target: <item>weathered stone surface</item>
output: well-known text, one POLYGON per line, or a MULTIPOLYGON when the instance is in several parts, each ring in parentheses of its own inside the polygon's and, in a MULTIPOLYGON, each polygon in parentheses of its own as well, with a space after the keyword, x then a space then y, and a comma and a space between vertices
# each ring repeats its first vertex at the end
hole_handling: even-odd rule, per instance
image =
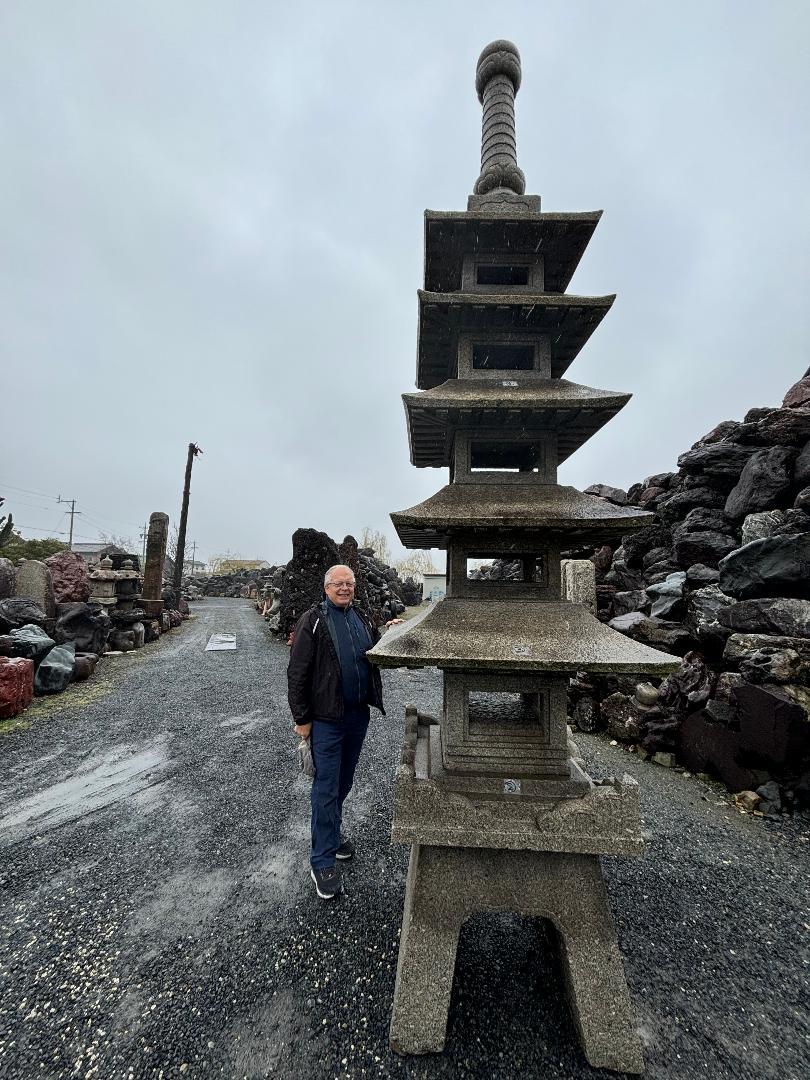
POLYGON ((645 555, 655 548, 670 549, 672 542, 672 535, 670 529, 660 525, 652 525, 640 529, 623 537, 621 548, 626 565, 630 567, 637 568, 641 566, 645 555))
POLYGON ((771 648, 780 649, 788 649, 794 651, 806 662, 810 662, 810 637, 802 638, 764 634, 750 634, 734 633, 727 639, 723 656, 729 663, 738 663, 751 653, 758 650, 771 648))
POLYGON ((800 490, 797 494, 794 500, 794 508, 807 512, 810 511, 810 484, 800 490))
POLYGON ((0 557, 0 601, 1 601, 13 596, 15 592, 16 572, 13 563, 7 558, 0 557))
POLYGON ((808 441, 800 451, 794 465, 794 483, 796 487, 802 488, 810 483, 810 441, 808 441))
POLYGON ((641 624, 647 621, 647 616, 642 612, 633 610, 625 614, 620 615, 610 620, 608 624, 614 630, 630 635, 635 628, 641 624))
POLYGON ((688 511, 695 507, 722 508, 726 501, 724 494, 720 491, 704 486, 679 489, 659 500, 656 507, 657 512, 664 522, 670 524, 684 518, 688 511))
POLYGON ((759 596, 785 596, 810 597, 810 533, 770 536, 759 540, 755 540, 731 553, 720 562, 720 585, 724 592, 740 599, 747 599, 759 596))
POLYGON ((664 751, 656 751, 652 757, 652 761, 657 764, 667 768, 671 768, 675 767, 677 760, 674 754, 664 751))
POLYGON ((14 597, 0 601, 0 633, 7 633, 12 629, 21 627, 27 624, 34 624, 44 628, 48 618, 42 607, 31 600, 14 597))
POLYGON ((617 617, 609 622, 609 626, 653 648, 677 655, 682 655, 694 647, 697 643, 691 632, 677 624, 646 616, 639 612, 632 612, 626 615, 617 617))
POLYGON ((597 604, 595 570, 593 563, 589 560, 575 559, 564 559, 561 563, 561 582, 563 598, 573 603, 580 604, 590 611, 595 614, 597 610, 597 604))
POLYGON ((754 754, 779 769, 787 765, 795 768, 798 763, 806 759, 810 750, 810 726, 806 712, 779 689, 775 687, 746 684, 734 690, 739 706, 740 732, 742 743, 748 753, 754 754))
POLYGON ((74 681, 83 681, 87 679, 94 673, 98 658, 97 654, 91 653, 77 653, 75 658, 74 677, 74 681))
POLYGON ((34 624, 29 624, 17 629, 13 629, 9 632, 14 642, 13 655, 32 660, 35 664, 53 648, 56 643, 52 638, 48 636, 42 628, 34 624))
POLYGON ((595 484, 583 490, 585 494, 599 497, 619 506, 623 506, 627 504, 628 500, 626 491, 607 485, 599 484, 595 484))
POLYGON ((720 560, 739 546, 737 540, 725 533, 710 531, 698 531, 679 535, 674 541, 673 548, 675 561, 680 566, 686 568, 696 563, 700 563, 709 566, 717 566, 720 560))
POLYGON ((36 560, 23 560, 17 568, 16 581, 16 598, 21 599, 28 599, 39 605, 44 611, 48 618, 53 618, 55 613, 55 603, 53 587, 50 571, 44 562, 36 560))
POLYGON ((597 581, 601 581, 606 573, 610 570, 613 557, 613 550, 610 546, 605 544, 596 549, 590 559, 594 564, 597 581))
POLYGON ((698 563, 688 567, 686 574, 687 586, 693 589, 698 589, 707 585, 719 583, 719 570, 698 563))
POLYGON ((4 634, 0 634, 0 656, 13 656, 13 639, 10 635, 4 634))
POLYGON ((70 551, 56 553, 45 560, 52 579, 55 603, 76 602, 86 602, 90 599, 91 585, 88 575, 87 563, 78 553, 70 551))
POLYGON ((792 598, 761 598, 745 600, 723 608, 717 613, 718 620, 722 625, 730 627, 734 632, 749 634, 773 634, 790 637, 810 637, 810 601, 792 598))
POLYGON ((625 552, 623 546, 619 546, 614 553, 611 569, 605 574, 604 581, 609 584, 613 584, 621 591, 630 591, 641 588, 643 584, 643 576, 640 569, 629 568, 625 560, 625 552))
POLYGON ((771 510, 748 514, 743 521, 742 528, 741 547, 755 540, 763 539, 770 536, 785 523, 787 513, 783 510, 771 510))
POLYGON ((712 694, 712 676, 699 653, 691 652, 686 654, 678 670, 668 676, 662 683, 659 689, 660 700, 662 704, 670 709, 678 715, 685 715, 702 707, 712 694))
POLYGON ((685 572, 679 572, 668 575, 666 579, 657 584, 649 586, 646 590, 647 595, 652 601, 651 614, 652 618, 676 618, 683 610, 684 604, 683 600, 685 588, 686 576, 685 572))
POLYGON ((578 730, 588 733, 597 732, 603 725, 599 705, 595 698, 589 695, 584 695, 575 701, 572 710, 572 721, 578 730))
POLYGON ((103 654, 113 623, 100 604, 68 603, 59 606, 54 634, 56 641, 60 643, 72 642, 78 652, 103 654))
POLYGON ((645 554, 642 559, 642 567, 646 572, 657 566, 671 564, 673 560, 671 547, 654 547, 645 554))
POLYGON ((731 630, 718 621, 718 611, 735 603, 734 599, 728 596, 716 585, 709 585, 691 592, 687 598, 685 623, 705 647, 721 650, 730 634, 731 630))
POLYGON ((805 376, 791 387, 785 395, 782 404, 783 408, 810 406, 810 376, 805 376))
POLYGON ((735 803, 748 813, 750 813, 757 809, 761 801, 761 796, 754 791, 749 790, 745 790, 735 795, 735 803))
POLYGON ((749 653, 740 662, 740 672, 750 683, 797 683, 805 679, 810 671, 810 665, 793 649, 767 646, 749 653))
POLYGON ((679 760, 693 773, 715 773, 733 791, 754 788, 757 782, 755 770, 743 764, 742 743, 740 734, 715 721, 702 709, 686 717, 680 727, 677 742, 679 760))
POLYGON ((713 442, 701 445, 681 455, 677 460, 678 467, 687 472, 726 478, 733 481, 738 477, 749 459, 755 451, 755 447, 739 445, 732 442, 713 442))
POLYGON ((650 612, 651 602, 645 589, 617 592, 613 595, 613 607, 614 617, 618 617, 631 612, 642 612, 646 614, 650 612))
POLYGON ((57 693, 63 691, 72 680, 75 666, 75 646, 71 643, 54 646, 40 663, 37 669, 34 681, 34 692, 38 695, 43 695, 57 693))
POLYGON ((601 716, 611 737, 623 742, 636 742, 641 738, 644 713, 632 698, 617 692, 610 695, 603 699, 600 705, 601 716))
POLYGON ((280 627, 283 635, 288 635, 301 615, 315 602, 323 598, 323 582, 326 571, 340 561, 337 545, 327 534, 313 529, 302 528, 295 531, 292 537, 293 556, 287 566, 287 571, 282 588, 280 627))
POLYGON ((31 702, 33 697, 34 665, 30 659, 0 657, 0 719, 10 719, 22 712, 31 702))
POLYGON ((799 684, 782 684, 779 688, 784 695, 804 710, 805 714, 810 718, 810 689, 808 686, 799 684))
POLYGON ((733 520, 739 520, 751 513, 777 508, 790 490, 792 482, 792 467, 796 454, 793 449, 780 445, 759 451, 752 456, 743 469, 737 484, 729 494, 724 507, 726 516, 733 520))
POLYGON ((804 445, 810 437, 810 407, 798 407, 768 410, 766 415, 756 423, 756 435, 747 437, 746 441, 755 439, 763 445, 778 445, 793 447, 804 445))
POLYGON ((162 593, 166 551, 169 529, 169 516, 162 512, 152 512, 150 516, 147 537, 145 561, 142 590, 142 600, 146 606, 144 610, 153 618, 159 617, 163 609, 162 593))

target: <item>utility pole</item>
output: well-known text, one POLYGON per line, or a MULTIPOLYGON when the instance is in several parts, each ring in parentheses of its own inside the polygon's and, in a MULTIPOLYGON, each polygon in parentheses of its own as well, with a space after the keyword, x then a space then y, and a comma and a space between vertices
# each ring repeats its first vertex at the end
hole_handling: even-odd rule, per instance
POLYGON ((148 529, 148 522, 143 527, 141 535, 142 543, 142 566, 145 566, 146 556, 146 549, 148 529))
POLYGON ((62 500, 61 495, 56 499, 59 504, 63 503, 71 506, 70 513, 69 550, 72 550, 74 520, 74 516, 82 514, 79 512, 75 511, 75 499, 69 500, 62 500))
POLYGON ((192 468, 194 457, 203 452, 195 443, 189 443, 180 519, 178 533, 177 551, 175 559, 174 576, 174 583, 175 603, 179 604, 181 592, 181 583, 185 550, 187 522, 192 468))

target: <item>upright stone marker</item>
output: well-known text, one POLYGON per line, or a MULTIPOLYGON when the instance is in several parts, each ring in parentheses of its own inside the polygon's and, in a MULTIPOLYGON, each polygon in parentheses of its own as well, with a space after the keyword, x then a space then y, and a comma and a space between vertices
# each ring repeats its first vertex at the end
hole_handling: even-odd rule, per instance
POLYGON ((145 565, 142 588, 141 607, 149 618, 160 618, 163 611, 164 603, 162 598, 163 586, 163 574, 169 527, 169 518, 166 513, 155 512, 150 515, 147 539, 145 565))
POLYGON ((419 295, 418 393, 404 395, 413 465, 450 468, 450 483, 429 500, 391 517, 405 547, 448 549, 447 595, 421 616, 385 634, 368 656, 383 667, 437 666, 444 671, 444 705, 438 727, 408 708, 404 749, 395 784, 393 840, 412 845, 390 1035, 392 1048, 404 1054, 443 1049, 459 931, 466 918, 478 911, 515 911, 548 919, 559 936, 566 985, 585 1054, 591 1065, 627 1072, 642 1072, 643 1062, 598 855, 640 853, 642 846, 637 784, 628 776, 596 783, 577 766, 566 723, 567 682, 576 672, 668 674, 678 659, 640 644, 602 625, 587 607, 561 598, 561 551, 601 545, 650 522, 653 516, 557 485, 557 466, 620 410, 630 395, 576 385, 561 378, 615 299, 568 296, 564 292, 601 214, 542 214, 539 196, 527 196, 515 152, 514 98, 522 75, 516 46, 500 40, 487 47, 479 58, 476 86, 484 108, 481 174, 465 213, 425 212, 425 288, 419 295), (521 580, 479 580, 468 574, 480 559, 520 560, 521 580))
POLYGON ((23 560, 17 568, 15 594, 16 598, 28 599, 36 603, 45 611, 47 618, 51 619, 55 617, 55 599, 53 585, 50 571, 44 562, 36 560, 23 560))

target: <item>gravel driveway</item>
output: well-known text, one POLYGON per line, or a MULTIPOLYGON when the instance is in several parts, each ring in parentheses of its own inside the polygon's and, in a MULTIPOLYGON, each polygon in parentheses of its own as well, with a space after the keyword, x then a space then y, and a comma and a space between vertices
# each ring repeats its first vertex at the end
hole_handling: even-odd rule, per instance
MULTIPOLYGON (((391 782, 408 702, 436 710, 441 690, 437 672, 384 673, 389 716, 373 720, 346 823, 360 850, 345 874, 345 894, 331 905, 316 901, 308 875, 308 787, 296 774, 285 692, 286 648, 271 637, 248 601, 207 599, 196 604, 192 621, 138 653, 104 659, 95 679, 32 707, 29 727, 0 736, 0 1077, 476 1077, 608 1077, 585 1063, 561 998, 558 970, 548 954, 542 924, 509 916, 480 917, 466 924, 459 950, 446 1050, 440 1057, 398 1059, 386 1046, 408 851, 389 844, 391 782), (236 652, 203 652, 209 635, 236 633, 236 652)), ((580 747, 598 775, 628 771, 640 781, 649 844, 644 858, 604 860, 613 906, 643 1037, 649 1077, 805 1079, 810 1075, 808 821, 769 823, 741 815, 722 800, 722 790, 636 759, 598 737, 580 737, 580 747)))

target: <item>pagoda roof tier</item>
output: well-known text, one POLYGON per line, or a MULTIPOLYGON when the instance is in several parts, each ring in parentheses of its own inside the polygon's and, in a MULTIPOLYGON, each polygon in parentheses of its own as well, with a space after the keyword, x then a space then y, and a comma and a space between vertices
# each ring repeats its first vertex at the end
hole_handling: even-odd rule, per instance
POLYGON ((632 640, 602 623, 583 606, 568 601, 500 600, 447 598, 431 605, 425 613, 387 631, 367 656, 381 667, 418 667, 433 666, 445 669, 480 671, 505 670, 520 672, 574 673, 578 672, 643 674, 664 676, 678 668, 681 659, 632 640))
POLYGON ((429 389, 440 384, 455 374, 457 362, 457 338, 459 333, 485 333, 489 336, 516 334, 550 334, 551 376, 560 378, 614 303, 615 294, 602 297, 583 297, 542 293, 501 294, 428 292, 419 290, 419 333, 417 368, 417 385, 419 389, 429 389))
POLYGON ((618 413, 630 398, 630 394, 594 389, 564 380, 522 376, 520 380, 470 379, 449 380, 432 389, 403 395, 407 417, 411 462, 418 467, 447 467, 450 463, 454 433, 457 429, 506 428, 516 431, 549 430, 557 432, 557 464, 561 463, 618 413))
POLYGON ((545 287, 548 292, 564 293, 602 215, 602 211, 579 213, 516 213, 496 216, 473 212, 442 212, 427 210, 425 216, 425 288, 436 292, 450 292, 460 290, 464 255, 503 256, 505 261, 514 256, 543 256, 545 287))
POLYGON ((500 533, 520 530, 524 533, 570 540, 572 546, 581 541, 597 546, 616 536, 649 524, 655 519, 651 513, 617 505, 567 486, 532 483, 508 485, 457 483, 448 485, 426 500, 407 510, 390 514, 403 546, 417 549, 446 548, 450 535, 475 531, 495 541, 500 533))

